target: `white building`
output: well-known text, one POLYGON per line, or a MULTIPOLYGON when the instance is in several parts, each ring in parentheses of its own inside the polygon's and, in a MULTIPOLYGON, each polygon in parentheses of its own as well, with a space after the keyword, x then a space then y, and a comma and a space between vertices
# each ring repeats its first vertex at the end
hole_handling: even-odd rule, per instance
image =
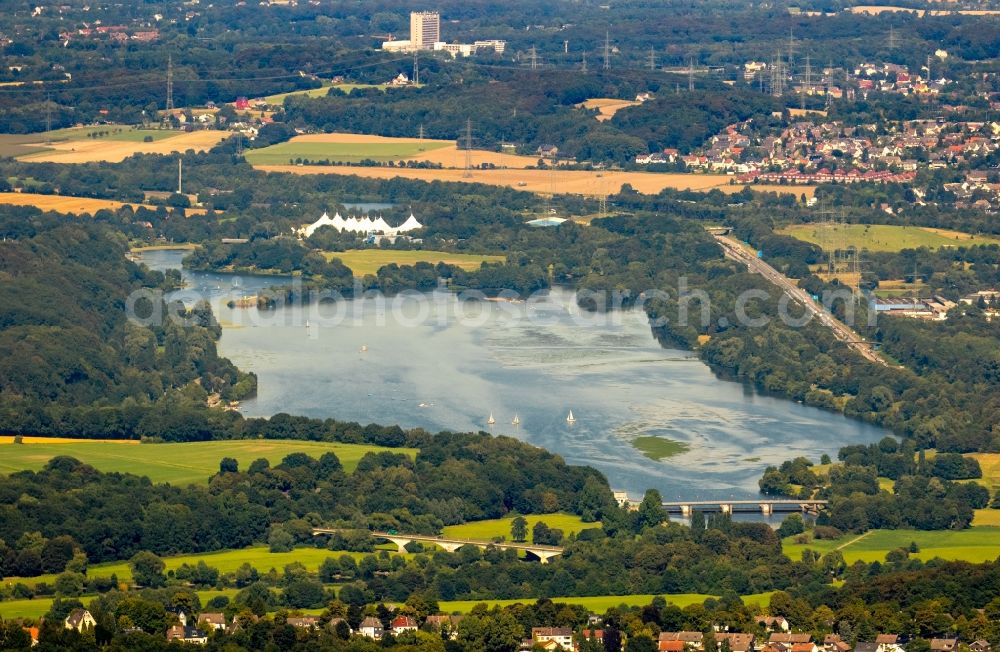
POLYGON ((433 49, 435 43, 440 42, 440 16, 438 12, 411 12, 410 17, 410 41, 415 49, 433 49))

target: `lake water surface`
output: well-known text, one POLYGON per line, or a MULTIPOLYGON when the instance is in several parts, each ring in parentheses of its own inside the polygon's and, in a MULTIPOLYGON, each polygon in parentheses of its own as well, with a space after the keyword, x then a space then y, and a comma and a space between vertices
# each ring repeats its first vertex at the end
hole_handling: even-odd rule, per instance
MULTIPOLYGON (((224 329, 219 349, 237 365, 258 375, 259 394, 241 405, 245 416, 270 416, 277 412, 438 430, 482 430, 514 436, 563 456, 568 462, 593 466, 604 472, 613 488, 627 490, 634 498, 650 487, 659 489, 666 500, 756 497, 757 480, 765 467, 801 454, 817 460, 847 444, 875 442, 886 434, 882 429, 796 403, 762 395, 741 384, 718 379, 689 352, 662 348, 654 339, 641 311, 596 317, 580 313, 569 291, 555 290, 545 305, 458 301, 452 293, 438 292, 419 301, 360 299, 323 306, 293 306, 269 312, 225 307, 226 300, 282 282, 274 277, 235 276, 185 271, 187 300, 201 294, 209 298, 224 329), (655 435, 687 444, 689 451, 662 461, 647 459, 630 444, 634 436, 655 435), (491 428, 486 422, 492 412, 496 422, 491 428), (571 409, 577 422, 565 421, 571 409)), ((183 252, 146 252, 141 258, 154 269, 179 268, 183 252)))

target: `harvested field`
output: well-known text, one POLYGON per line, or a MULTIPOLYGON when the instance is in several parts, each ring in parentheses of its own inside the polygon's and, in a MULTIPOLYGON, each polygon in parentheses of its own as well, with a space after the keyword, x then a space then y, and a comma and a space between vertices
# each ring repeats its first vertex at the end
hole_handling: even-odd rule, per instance
POLYGON ((204 130, 187 133, 183 133, 151 142, 103 139, 68 140, 47 145, 35 144, 39 147, 45 147, 46 151, 21 155, 20 160, 32 162, 76 163, 103 162, 119 162, 136 153, 157 154, 167 154, 189 150, 202 151, 208 150, 227 136, 228 132, 212 130, 204 130))
MULTIPOLYGON (((740 191, 742 186, 729 184, 731 177, 726 175, 608 171, 516 169, 473 170, 467 178, 463 169, 411 169, 380 167, 309 166, 303 165, 261 165, 256 168, 268 172, 282 172, 302 175, 317 174, 338 174, 380 179, 406 178, 426 181, 463 182, 512 187, 519 190, 544 194, 577 194, 591 196, 617 193, 626 182, 640 193, 655 194, 666 188, 706 191, 715 188, 728 194, 740 191)), ((753 190, 812 195, 814 188, 806 186, 751 186, 753 190)))
POLYGON ((609 121, 618 111, 628 107, 640 105, 640 102, 635 101, 610 98, 593 98, 576 105, 578 108, 593 109, 598 110, 599 114, 596 118, 599 121, 609 121))
MULTIPOLYGON (((157 206, 146 204, 125 203, 113 200, 30 193, 6 192, 8 193, 0 193, 0 204, 27 206, 33 206, 46 211, 77 214, 83 213, 92 214, 103 209, 115 210, 130 205, 133 209, 143 206, 151 210, 156 210, 157 206)), ((203 208, 185 208, 187 214, 203 214, 207 211, 203 208)), ((168 206, 167 210, 174 210, 168 206)))

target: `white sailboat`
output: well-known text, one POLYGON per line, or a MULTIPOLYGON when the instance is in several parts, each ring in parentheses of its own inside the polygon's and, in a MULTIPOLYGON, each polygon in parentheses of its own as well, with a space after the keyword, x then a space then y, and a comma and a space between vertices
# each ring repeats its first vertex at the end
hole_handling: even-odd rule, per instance
POLYGON ((576 422, 576 420, 573 414, 572 410, 570 410, 568 415, 566 419, 567 423, 571 424, 576 422))
POLYGON ((494 416, 492 412, 491 411, 487 422, 489 426, 490 425, 494 425, 496 422, 494 416))
POLYGON ((368 350, 368 349, 367 345, 362 345, 360 349, 361 352, 367 352, 368 350))
POLYGON ((520 425, 520 421, 519 417, 516 412, 515 415, 511 423, 516 426, 520 425))

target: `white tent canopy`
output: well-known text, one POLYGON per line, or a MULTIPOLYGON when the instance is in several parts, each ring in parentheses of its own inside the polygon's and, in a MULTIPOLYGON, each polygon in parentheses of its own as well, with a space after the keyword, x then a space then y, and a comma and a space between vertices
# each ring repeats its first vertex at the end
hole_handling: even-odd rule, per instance
POLYGON ((307 238, 312 236, 316 230, 323 226, 331 226, 339 232, 347 232, 368 234, 379 233, 386 235, 396 235, 422 228, 423 226, 412 213, 399 227, 393 227, 380 216, 374 220, 366 216, 359 218, 353 217, 343 218, 338 211, 332 219, 325 211, 322 216, 315 222, 304 226, 297 230, 298 235, 307 238))

